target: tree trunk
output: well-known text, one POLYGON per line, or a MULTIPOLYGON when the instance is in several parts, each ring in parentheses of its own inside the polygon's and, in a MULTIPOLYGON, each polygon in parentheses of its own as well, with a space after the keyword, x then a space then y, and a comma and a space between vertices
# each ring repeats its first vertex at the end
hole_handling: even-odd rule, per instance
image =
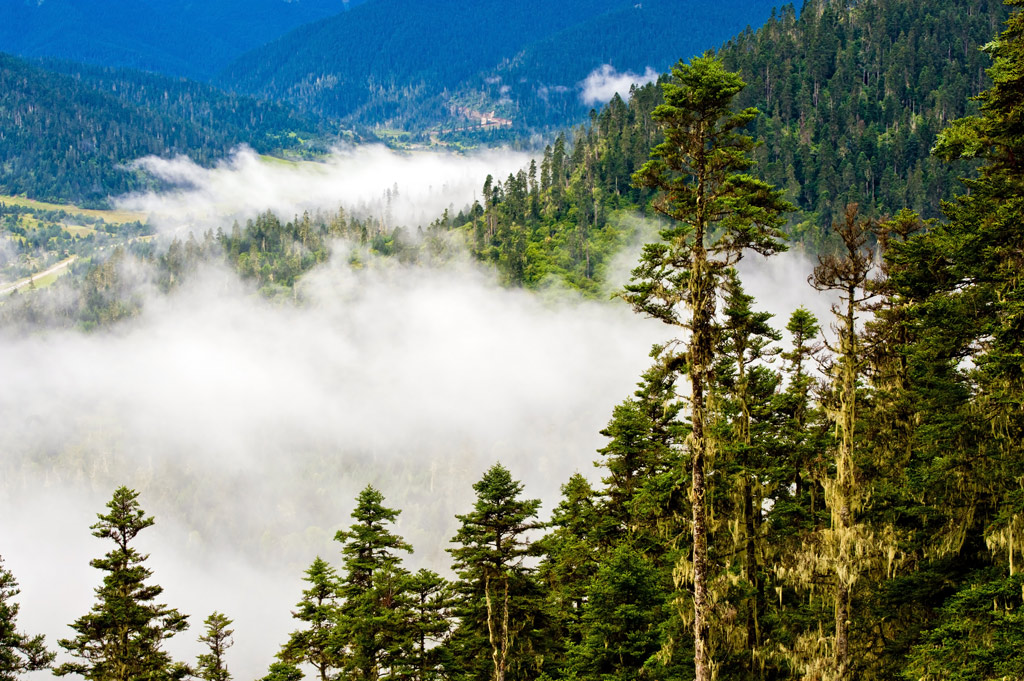
POLYGON ((850 662, 849 643, 850 603, 850 585, 844 579, 851 573, 852 549, 852 509, 854 489, 854 466, 853 457, 856 397, 857 357, 855 319, 855 288, 851 287, 847 290, 848 300, 841 343, 841 363, 842 377, 839 424, 840 438, 836 467, 836 503, 833 512, 833 527, 839 539, 838 563, 836 567, 835 612, 836 621, 835 642, 835 661, 838 679, 848 679, 850 662))
POLYGON ((759 592, 756 565, 756 546, 754 512, 753 493, 751 480, 749 474, 744 474, 743 493, 743 501, 745 521, 745 554, 744 577, 754 589, 754 594, 750 599, 747 615, 747 648, 752 652, 759 644, 758 635, 758 596, 759 592))
MULTIPOLYGON (((712 335, 715 301, 715 289, 708 266, 704 238, 706 229, 704 176, 702 172, 698 177, 697 194, 697 210, 692 258, 690 305, 693 314, 691 345, 689 354, 691 382, 692 466, 693 551, 694 597, 694 641, 695 681, 711 681, 711 662, 708 621, 708 593, 707 520, 705 466, 708 446, 705 430, 706 414, 704 395, 706 376, 713 358, 712 335)), ((698 159, 698 167, 707 167, 703 154, 698 159)))

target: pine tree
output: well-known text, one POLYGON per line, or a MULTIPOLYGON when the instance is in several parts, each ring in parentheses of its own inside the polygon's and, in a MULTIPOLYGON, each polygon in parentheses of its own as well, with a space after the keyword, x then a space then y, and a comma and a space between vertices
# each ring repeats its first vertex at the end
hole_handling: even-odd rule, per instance
POLYGON ((820 632, 808 632, 805 640, 813 642, 804 663, 806 671, 840 681, 855 677, 866 662, 865 658, 856 659, 851 641, 851 625, 855 617, 852 607, 853 588, 881 564, 887 572, 893 569, 896 554, 890 528, 882 524, 871 525, 861 518, 870 493, 870 481, 865 478, 861 464, 865 447, 862 430, 860 386, 867 367, 869 352, 856 321, 876 294, 869 282, 874 265, 874 255, 868 244, 874 226, 872 221, 860 219, 856 204, 847 207, 843 221, 833 226, 844 246, 840 253, 821 256, 810 281, 818 291, 836 291, 840 301, 832 306, 837 344, 830 347, 834 357, 828 369, 832 382, 826 405, 830 420, 834 423, 836 436, 833 451, 833 475, 822 481, 831 517, 830 527, 818 531, 806 540, 806 549, 798 557, 793 572, 808 590, 819 588, 823 577, 830 585, 832 592, 834 624, 830 655, 824 654, 820 632))
POLYGON ((308 663, 316 669, 320 681, 330 681, 338 676, 342 662, 337 630, 339 615, 338 601, 340 584, 336 571, 325 561, 318 556, 306 571, 304 579, 311 586, 302 592, 302 597, 292 614, 294 618, 306 623, 308 628, 292 633, 277 656, 282 662, 290 664, 308 663))
MULTIPOLYGON (((622 541, 605 557, 593 578, 587 594, 587 605, 581 617, 581 642, 570 649, 568 678, 609 681, 630 681, 642 678, 665 678, 647 667, 658 667, 656 657, 662 648, 663 626, 670 619, 669 600, 672 592, 666 588, 664 571, 632 546, 629 541, 622 541)), ((685 678, 693 673, 688 669, 686 674, 670 674, 667 678, 685 678)))
POLYGON ((398 551, 411 552, 413 548, 401 538, 390 531, 387 526, 394 523, 401 511, 383 506, 384 496, 370 485, 358 494, 350 529, 337 532, 335 539, 343 543, 344 569, 339 592, 343 599, 340 609, 340 634, 346 648, 344 667, 355 679, 374 681, 391 668, 401 653, 403 641, 402 612, 398 609, 404 575, 398 551))
POLYGON ((304 674, 295 664, 279 661, 271 664, 266 675, 260 681, 300 681, 304 678, 304 674))
POLYGON ((1024 133, 1024 0, 1007 0, 1013 10, 1003 32, 984 48, 993 61, 987 73, 993 85, 979 96, 979 115, 958 120, 940 134, 934 150, 943 160, 981 159, 977 176, 961 180, 968 191, 942 207, 948 221, 893 247, 891 280, 899 295, 909 303, 913 341, 908 358, 916 406, 914 479, 926 482, 933 557, 949 558, 943 587, 956 580, 958 589, 939 611, 937 620, 914 651, 904 676, 917 679, 1020 678, 1024 673, 1019 612, 1024 605, 1021 588, 1024 553, 1024 415, 1024 284, 1019 273, 1024 269, 1024 235, 1020 217, 1024 208, 1024 133))
POLYGON ((758 116, 755 109, 732 112, 732 102, 745 85, 737 74, 727 72, 719 61, 707 56, 673 67, 671 81, 663 84, 665 103, 655 109, 653 117, 664 129, 666 140, 655 148, 652 157, 634 176, 634 185, 659 189, 653 208, 673 221, 661 234, 662 242, 647 245, 624 296, 636 311, 690 331, 686 368, 690 378, 690 417, 692 432, 689 440, 693 543, 692 568, 696 681, 711 681, 713 665, 708 638, 708 523, 706 499, 706 464, 710 447, 706 395, 714 360, 713 331, 716 306, 724 272, 749 249, 766 256, 784 249, 779 229, 784 211, 792 210, 779 191, 745 173, 752 165, 749 155, 755 141, 740 132, 758 116))
POLYGON ((162 587, 145 583, 153 574, 143 563, 149 557, 140 553, 130 544, 140 532, 154 524, 153 516, 146 517, 137 500, 138 492, 120 486, 107 504, 108 514, 98 514, 99 521, 91 527, 94 537, 113 540, 115 547, 103 557, 90 561, 92 566, 105 572, 102 585, 95 590, 97 601, 90 612, 70 624, 78 636, 58 641, 59 645, 81 661, 61 664, 53 672, 58 675, 79 674, 93 681, 161 681, 184 678, 189 671, 186 665, 174 662, 162 646, 165 640, 188 628, 187 616, 154 601, 163 592, 162 587))
POLYGON ((633 396, 614 408, 611 421, 601 432, 610 442, 597 451, 604 457, 597 463, 608 472, 603 479, 602 501, 594 534, 597 542, 607 548, 621 541, 624 535, 640 550, 657 563, 663 563, 667 546, 678 531, 678 518, 686 509, 679 487, 680 447, 689 430, 678 419, 683 403, 676 393, 676 383, 680 366, 684 361, 670 343, 670 347, 655 345, 650 354, 656 361, 643 375, 633 396))
POLYGON ((25 672, 37 671, 48 668, 55 657, 54 653, 47 651, 43 635, 29 636, 17 630, 17 617, 21 606, 12 599, 20 593, 16 579, 11 572, 4 567, 2 558, 0 558, 0 681, 16 681, 25 672))
POLYGON ((198 655, 195 676, 206 681, 230 681, 231 675, 227 668, 224 657, 226 651, 233 643, 232 636, 234 631, 228 628, 233 622, 223 614, 215 611, 204 620, 205 633, 197 640, 207 646, 208 652, 198 655))
POLYGON ((734 540, 722 551, 724 564, 732 563, 734 554, 739 557, 744 584, 738 597, 742 600, 740 610, 745 620, 745 638, 740 652, 745 678, 757 678, 763 671, 762 665, 755 662, 763 643, 761 616, 765 610, 765 584, 758 556, 765 552, 762 538, 764 519, 764 488, 771 484, 773 473, 770 469, 776 433, 773 404, 780 377, 766 366, 780 351, 771 345, 782 337, 770 324, 771 313, 753 311, 754 298, 745 292, 735 272, 730 272, 725 281, 722 320, 720 326, 715 390, 722 393, 718 409, 726 412, 719 427, 727 431, 718 437, 720 444, 716 467, 731 478, 731 489, 723 494, 735 500, 733 514, 718 510, 719 522, 732 516, 734 540))
POLYGON ((453 558, 453 567, 459 578, 456 587, 461 598, 456 610, 459 621, 452 643, 457 664, 466 678, 499 680, 536 678, 539 674, 537 642, 531 634, 542 629, 542 610, 540 593, 531 570, 523 561, 533 550, 527 533, 541 526, 536 517, 541 501, 520 499, 522 487, 501 464, 494 464, 473 487, 477 495, 473 510, 466 515, 456 515, 461 525, 452 541, 457 547, 447 549, 453 558))
MULTIPOLYGON (((561 646, 568 647, 579 644, 582 639, 582 618, 591 581, 599 566, 597 536, 600 523, 596 493, 582 475, 576 472, 562 488, 563 499, 553 512, 550 532, 537 542, 537 548, 545 555, 538 569, 538 576, 545 586, 553 618, 553 634, 561 646)), ((564 658, 564 649, 557 654, 564 658)))
POLYGON ((785 363, 786 388, 778 397, 778 409, 784 416, 785 420, 779 434, 785 453, 784 473, 781 482, 786 487, 792 485, 792 499, 796 503, 788 506, 795 513, 787 524, 793 526, 813 527, 816 522, 815 517, 823 505, 817 480, 820 476, 816 461, 823 447, 815 435, 815 428, 819 413, 813 402, 814 377, 806 365, 816 361, 824 346, 816 340, 821 330, 817 318, 803 306, 792 313, 786 328, 791 336, 791 349, 780 354, 785 363))

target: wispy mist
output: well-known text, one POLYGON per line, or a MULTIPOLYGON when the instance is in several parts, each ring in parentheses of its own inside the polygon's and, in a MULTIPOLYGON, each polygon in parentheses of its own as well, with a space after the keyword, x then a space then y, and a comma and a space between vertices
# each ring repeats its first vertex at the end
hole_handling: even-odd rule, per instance
POLYGON ((413 228, 430 223, 451 205, 457 211, 470 204, 479 193, 488 172, 501 180, 529 164, 530 155, 504 150, 488 150, 465 155, 433 152, 400 153, 381 146, 362 146, 336 150, 323 162, 291 162, 262 158, 250 149, 242 148, 212 168, 203 168, 185 157, 170 159, 147 157, 136 162, 136 166, 177 188, 171 191, 142 193, 119 198, 118 207, 149 213, 154 224, 164 230, 205 229, 222 225, 225 220, 244 219, 269 209, 286 219, 305 210, 321 209, 335 210, 341 206, 356 214, 386 219, 389 223, 413 228))
POLYGON ((589 105, 609 102, 617 92, 625 100, 629 99, 630 88, 634 85, 640 86, 656 81, 659 75, 653 68, 648 66, 643 74, 639 75, 630 71, 618 72, 612 65, 604 64, 593 71, 578 85, 581 89, 580 98, 583 103, 589 105))

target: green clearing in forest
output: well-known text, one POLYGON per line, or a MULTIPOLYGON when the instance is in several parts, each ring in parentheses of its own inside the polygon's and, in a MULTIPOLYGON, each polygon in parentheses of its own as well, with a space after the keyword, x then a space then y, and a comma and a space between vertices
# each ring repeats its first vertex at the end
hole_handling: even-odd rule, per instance
POLYGON ((120 224, 135 222, 145 222, 147 217, 144 213, 118 210, 103 210, 82 208, 69 204, 57 204, 39 201, 19 196, 0 195, 0 203, 15 206, 20 206, 42 211, 53 211, 62 210, 69 214, 93 217, 101 219, 109 223, 120 224))

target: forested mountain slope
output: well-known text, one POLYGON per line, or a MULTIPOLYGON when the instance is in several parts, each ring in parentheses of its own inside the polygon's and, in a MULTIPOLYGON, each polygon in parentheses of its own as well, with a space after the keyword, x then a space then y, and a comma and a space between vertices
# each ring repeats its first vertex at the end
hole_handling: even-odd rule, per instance
MULTIPOLYGON (((948 164, 930 155, 937 133, 952 120, 976 109, 970 98, 985 89, 988 57, 980 51, 1008 13, 999 1, 952 0, 939 4, 918 0, 809 0, 798 17, 790 5, 780 10, 762 29, 743 33, 718 52, 728 67, 739 71, 747 84, 737 101, 763 111, 750 128, 760 145, 754 152, 754 173, 782 188, 799 210, 789 215, 789 234, 813 248, 821 247, 848 203, 858 203, 866 216, 893 215, 906 206, 930 218, 940 215, 940 200, 952 198, 961 188, 957 178, 971 170, 969 163, 948 164)), ((483 190, 484 200, 473 215, 455 217, 456 225, 469 224, 477 254, 504 269, 508 281, 533 285, 556 271, 588 290, 596 283, 608 253, 623 236, 617 214, 648 210, 649 195, 631 187, 631 176, 647 158, 647 150, 662 139, 650 113, 661 101, 661 88, 651 85, 636 90, 628 105, 614 98, 589 124, 549 147, 539 168, 516 177, 500 178, 483 190), (528 210, 519 208, 526 191, 528 210)))
POLYGON ((138 2, 131 0, 48 0, 41 2, 22 0, 0 0, 0 50, 27 57, 48 57, 87 62, 100 65, 135 68, 194 78, 207 78, 242 53, 276 38, 296 26, 332 15, 362 0, 209 0, 201 3, 188 0, 162 0, 158 2, 138 2))
POLYGON ((5 101, 0 110, 0 193, 25 194, 38 199, 92 203, 103 202, 108 196, 143 187, 145 180, 122 165, 149 154, 167 155, 186 154, 198 162, 208 164, 242 142, 264 152, 298 143, 288 132, 313 128, 313 123, 296 116, 283 106, 226 94, 207 85, 134 71, 94 68, 71 64, 53 65, 54 71, 0 52, 0 87, 5 101))
POLYGON ((759 24, 767 18, 773 3, 767 0, 738 0, 635 3, 631 0, 606 0, 545 3, 534 0, 512 4, 489 0, 469 4, 443 0, 426 5, 408 0, 373 0, 349 12, 297 29, 284 37, 241 58, 220 75, 218 82, 241 91, 273 98, 285 98, 319 113, 375 124, 389 123, 418 127, 447 122, 455 105, 473 102, 464 99, 483 84, 494 86, 495 96, 478 105, 502 108, 519 125, 576 121, 588 110, 579 103, 577 83, 602 64, 611 63, 617 68, 643 71, 647 65, 663 70, 679 58, 714 47, 749 24, 759 24), (551 112, 535 105, 534 99, 546 97, 558 88, 568 88, 564 100, 551 112), (503 64, 513 68, 515 97, 496 80, 504 71, 503 64), (463 97, 450 97, 458 90, 463 97))

